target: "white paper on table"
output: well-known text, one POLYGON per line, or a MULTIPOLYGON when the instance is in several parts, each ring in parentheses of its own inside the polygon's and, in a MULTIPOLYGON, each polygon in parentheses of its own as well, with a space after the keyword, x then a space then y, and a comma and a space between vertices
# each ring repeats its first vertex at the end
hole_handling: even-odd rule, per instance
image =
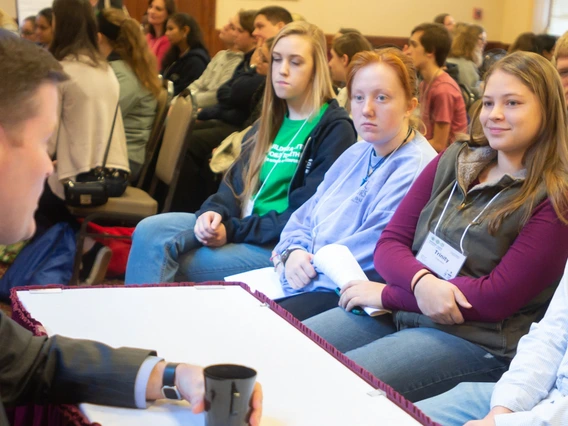
MULTIPOLYGON (((313 262, 317 269, 329 277, 339 288, 343 288, 348 282, 355 280, 369 280, 351 252, 346 246, 338 244, 330 244, 323 247, 315 254, 313 262)), ((371 316, 378 316, 389 312, 388 310, 366 307, 362 307, 365 312, 371 316)))
POLYGON ((234 275, 225 277, 225 281, 242 282, 248 285, 252 291, 258 291, 264 294, 273 300, 286 297, 281 284, 278 273, 274 269, 273 267, 267 267, 265 268, 257 269, 234 275))

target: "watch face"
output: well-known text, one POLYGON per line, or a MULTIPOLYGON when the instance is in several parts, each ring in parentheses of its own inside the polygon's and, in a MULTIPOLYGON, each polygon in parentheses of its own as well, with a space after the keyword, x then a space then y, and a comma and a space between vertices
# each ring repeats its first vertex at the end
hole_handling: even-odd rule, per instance
POLYGON ((288 259, 290 255, 292 250, 288 249, 287 249, 283 251, 281 255, 281 260, 284 265, 288 259))
POLYGON ((164 386, 162 389, 163 396, 167 399, 177 400, 181 400, 182 399, 180 394, 175 386, 169 387, 171 386, 164 386))

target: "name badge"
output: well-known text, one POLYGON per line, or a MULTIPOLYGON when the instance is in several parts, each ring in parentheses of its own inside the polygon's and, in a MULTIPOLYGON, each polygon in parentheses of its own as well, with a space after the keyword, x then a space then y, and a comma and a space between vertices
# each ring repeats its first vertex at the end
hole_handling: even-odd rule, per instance
POLYGON ((439 277, 447 280, 455 278, 458 274, 466 260, 466 256, 454 248, 431 232, 429 232, 427 237, 416 257, 417 259, 429 269, 436 273, 439 277))

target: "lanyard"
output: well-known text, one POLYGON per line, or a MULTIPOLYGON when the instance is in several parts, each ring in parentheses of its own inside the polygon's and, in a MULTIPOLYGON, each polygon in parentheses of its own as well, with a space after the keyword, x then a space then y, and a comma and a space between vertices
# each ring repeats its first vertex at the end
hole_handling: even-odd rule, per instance
MULTIPOLYGON (((509 185, 501 190, 495 195, 490 200, 476 217, 468 224, 463 233, 460 240, 460 247, 461 253, 465 255, 463 245, 464 239, 467 233, 470 228, 481 216, 486 210, 501 194, 513 185, 509 185)), ((449 203, 454 193, 457 186, 457 179, 453 186, 452 190, 434 230, 434 234, 437 235, 437 231, 441 221, 449 205, 449 203)))
POLYGON ((377 169, 383 164, 390 154, 386 156, 381 158, 377 163, 376 165, 372 166, 372 160, 373 156, 376 156, 374 149, 373 148, 370 152, 369 159, 366 176, 363 179, 360 186, 363 186, 377 169))
MULTIPOLYGON (((337 212, 340 210, 345 203, 353 199, 356 194, 360 192, 362 186, 366 185, 372 174, 390 159, 396 152, 408 139, 412 131, 412 127, 410 127, 404 141, 398 146, 392 152, 381 158, 379 162, 373 167, 373 171, 369 174, 367 170, 367 175, 353 194, 343 200, 331 213, 327 215, 320 221, 314 224, 311 231, 312 239, 312 252, 315 245, 316 234, 317 236, 316 230, 326 221, 331 217, 335 217, 337 212)), ((317 203, 312 214, 313 222, 316 222, 317 218, 317 214, 321 208, 343 185, 349 177, 349 173, 345 173, 343 178, 327 196, 321 198, 317 203)), ((372 158, 374 152, 374 148, 371 145, 370 156, 372 158)), ((353 168, 357 167, 356 163, 353 168)))
POLYGON ((381 158, 376 165, 372 166, 372 158, 375 154, 374 148, 370 152, 369 161, 366 175, 363 179, 360 186, 363 186, 377 169, 393 154, 404 144, 406 143, 411 134, 413 129, 412 126, 409 126, 407 133, 403 141, 390 153, 381 158))

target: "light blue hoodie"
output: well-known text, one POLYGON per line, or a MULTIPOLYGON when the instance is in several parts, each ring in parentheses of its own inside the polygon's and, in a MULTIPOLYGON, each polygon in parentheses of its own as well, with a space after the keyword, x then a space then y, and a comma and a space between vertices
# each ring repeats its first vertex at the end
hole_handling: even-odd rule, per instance
MULTIPOLYGON (((323 246, 333 243, 341 244, 347 246, 353 254, 370 280, 379 281, 381 280, 373 265, 373 253, 378 239, 407 191, 423 169, 437 154, 423 135, 415 131, 415 137, 390 155, 362 186, 362 182, 366 175, 373 146, 365 141, 358 142, 343 153, 327 172, 324 179, 313 196, 294 212, 284 228, 275 251, 279 253, 288 248, 300 248, 314 254, 323 246)), ((333 291, 337 286, 321 272, 313 281, 301 290, 296 290, 290 287, 282 273, 281 280, 284 292, 288 295, 312 291, 333 291)))

